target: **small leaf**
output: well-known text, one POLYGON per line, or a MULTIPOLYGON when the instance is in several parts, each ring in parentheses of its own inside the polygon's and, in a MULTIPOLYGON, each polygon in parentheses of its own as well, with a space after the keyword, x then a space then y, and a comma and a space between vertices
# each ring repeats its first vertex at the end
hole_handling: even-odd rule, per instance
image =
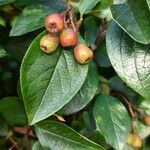
POLYGON ((146 44, 150 43, 150 11, 147 4, 146 0, 129 0, 125 3, 117 5, 113 5, 111 8, 111 10, 113 17, 118 24, 122 27, 124 31, 128 33, 134 40, 141 43, 146 44))
POLYGON ((0 0, 0 6, 10 3, 15 1, 17 0, 0 0))
POLYGON ((144 97, 146 98, 150 98, 150 75, 149 77, 150 71, 150 45, 143 45, 136 42, 131 38, 114 22, 112 22, 107 33, 106 41, 108 54, 111 62, 114 68, 117 73, 122 79, 129 86, 144 97))
POLYGON ((7 97, 0 100, 0 111, 8 123, 13 126, 15 125, 19 126, 17 125, 23 125, 27 124, 27 116, 26 116, 24 107, 22 101, 21 102, 20 98, 16 97, 7 97))
POLYGON ((65 9, 66 5, 65 4, 62 0, 57 0, 57 2, 54 1, 56 0, 48 0, 50 1, 43 2, 39 4, 33 4, 26 7, 23 11, 15 20, 13 24, 12 31, 11 29, 10 36, 18 36, 35 30, 40 28, 44 26, 44 22, 45 16, 46 16, 51 13, 58 12, 58 11, 61 12, 65 9))
POLYGON ((1 47, 1 44, 0 47, 0 58, 2 58, 8 55, 6 51, 1 47))
POLYGON ((47 121, 43 121, 43 122, 36 124, 35 127, 36 133, 41 144, 44 148, 51 149, 68 150, 75 150, 73 149, 82 150, 104 150, 104 148, 97 144, 87 139, 69 127, 63 124, 57 122, 47 121))
POLYGON ((98 75, 95 64, 93 63, 91 63, 89 67, 89 71, 86 79, 83 85, 76 95, 74 96, 72 100, 63 107, 59 112, 60 113, 64 115, 67 115, 78 112, 79 111, 82 109, 92 100, 98 89, 99 81, 98 75))
POLYGON ((96 4, 101 0, 93 0, 95 1, 91 0, 86 1, 88 0, 81 0, 79 8, 79 10, 81 14, 81 15, 89 13, 94 7, 95 5, 96 7, 96 4))
POLYGON ((21 70, 21 76, 20 80, 21 84, 21 89, 29 122, 31 125, 46 118, 56 112, 72 99, 79 90, 83 84, 86 78, 88 71, 88 65, 79 65, 75 60, 73 54, 72 49, 68 50, 65 50, 60 47, 53 54, 49 55, 46 54, 41 51, 39 43, 41 38, 45 33, 45 32, 37 37, 33 42, 29 48, 26 54, 22 63, 21 70))
POLYGON ((100 95, 97 99, 94 106, 94 110, 93 111, 96 123, 97 129, 102 133, 106 140, 108 144, 109 144, 114 148, 117 150, 122 150, 125 144, 126 144, 126 140, 128 136, 130 129, 130 120, 129 115, 125 107, 120 101, 113 97, 108 95, 100 95))

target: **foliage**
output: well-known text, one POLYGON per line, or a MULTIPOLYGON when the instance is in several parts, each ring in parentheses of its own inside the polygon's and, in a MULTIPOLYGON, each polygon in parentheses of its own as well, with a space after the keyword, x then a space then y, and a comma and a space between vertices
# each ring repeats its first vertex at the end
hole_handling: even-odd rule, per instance
POLYGON ((65 0, 0 0, 0 98, 0 150, 10 149, 55 150, 110 150, 133 150, 135 149, 126 143, 128 137, 131 132, 137 133, 143 141, 142 150, 150 149, 149 141, 150 128, 144 124, 143 119, 145 115, 150 115, 150 9, 149 0, 65 0), (44 26, 45 17, 49 14, 56 13, 66 13, 71 6, 73 16, 72 21, 78 32, 78 43, 84 43, 94 51, 94 58, 88 63, 84 65, 77 62, 74 57, 73 47, 65 48, 59 45, 56 51, 51 54, 46 54, 40 50, 40 40, 46 33, 44 26))

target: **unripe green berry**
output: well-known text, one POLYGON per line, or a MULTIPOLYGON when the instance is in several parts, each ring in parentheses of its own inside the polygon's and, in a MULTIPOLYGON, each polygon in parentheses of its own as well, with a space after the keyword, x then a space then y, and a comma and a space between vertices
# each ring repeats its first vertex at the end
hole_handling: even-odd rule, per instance
POLYGON ((48 32, 53 33, 57 33, 63 30, 64 26, 64 19, 63 15, 62 15, 58 13, 53 13, 55 14, 51 14, 46 17, 45 22, 45 27, 48 32))
POLYGON ((70 28, 67 28, 63 29, 60 35, 60 42, 61 46, 66 47, 68 47, 76 45, 78 40, 78 35, 76 31, 73 30, 75 29, 70 28))
POLYGON ((55 51, 59 44, 59 39, 57 35, 51 34, 47 34, 43 36, 40 41, 40 47, 42 51, 49 54, 55 51))
POLYGON ((74 51, 74 55, 77 62, 81 64, 87 64, 93 57, 93 51, 84 44, 77 44, 79 45, 75 46, 74 51))

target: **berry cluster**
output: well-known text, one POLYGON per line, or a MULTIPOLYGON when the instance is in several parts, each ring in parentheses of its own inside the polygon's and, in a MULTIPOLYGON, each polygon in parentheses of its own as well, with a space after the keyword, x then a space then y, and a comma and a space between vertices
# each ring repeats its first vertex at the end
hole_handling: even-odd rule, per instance
POLYGON ((65 26, 65 22, 64 15, 58 13, 54 13, 47 16, 45 20, 45 27, 48 33, 49 34, 47 34, 41 38, 40 45, 41 50, 48 54, 49 54, 55 51, 57 48, 59 44, 63 47, 68 47, 75 46, 74 49, 74 56, 77 62, 81 64, 85 64, 89 62, 93 57, 93 51, 84 44, 78 44, 78 34, 76 30, 70 26, 68 27, 65 26))

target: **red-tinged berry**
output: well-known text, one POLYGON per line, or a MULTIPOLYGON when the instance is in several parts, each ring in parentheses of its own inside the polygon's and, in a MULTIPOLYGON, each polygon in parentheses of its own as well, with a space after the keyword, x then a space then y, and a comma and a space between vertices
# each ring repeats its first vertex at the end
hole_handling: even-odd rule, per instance
POLYGON ((78 40, 78 35, 76 31, 73 30, 75 29, 70 28, 67 28, 63 29, 63 30, 60 35, 60 42, 61 46, 66 47, 68 47, 76 45, 78 40))
POLYGON ((58 13, 53 13, 55 14, 51 14, 46 17, 45 22, 45 27, 48 32, 53 33, 57 33, 63 30, 64 26, 64 19, 63 15, 62 15, 58 13))
POLYGON ((150 126, 150 115, 146 115, 143 119, 143 120, 145 124, 145 125, 150 126))
POLYGON ((53 34, 47 34, 41 38, 40 43, 40 47, 42 51, 49 54, 55 51, 57 47, 59 44, 59 40, 58 36, 57 36, 53 34))
POLYGON ((81 64, 87 64, 93 57, 93 51, 84 44, 77 44, 79 45, 75 46, 74 51, 74 55, 77 62, 81 64))

